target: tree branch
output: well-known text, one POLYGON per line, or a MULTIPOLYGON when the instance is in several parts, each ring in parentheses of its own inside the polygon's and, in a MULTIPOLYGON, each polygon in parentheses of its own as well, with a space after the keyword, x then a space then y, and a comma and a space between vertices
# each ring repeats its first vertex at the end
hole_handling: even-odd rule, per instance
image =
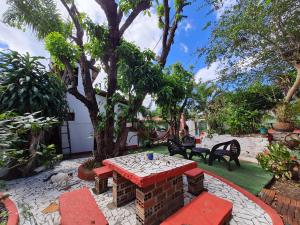
POLYGON ((88 99, 78 91, 77 87, 73 87, 72 85, 72 87, 68 89, 68 92, 78 99, 79 100, 89 109, 93 108, 92 105, 88 99))
POLYGON ((75 26, 76 30, 76 37, 73 37, 73 38, 78 46, 80 46, 80 48, 83 48, 83 38, 84 32, 82 27, 80 23, 78 17, 79 19, 80 14, 76 7, 76 6, 73 1, 71 7, 69 7, 65 0, 61 0, 62 3, 66 9, 72 20, 75 26))
POLYGON ((150 0, 143 0, 135 7, 127 18, 123 25, 121 26, 120 31, 120 38, 123 35, 127 28, 131 25, 134 20, 140 13, 141 12, 150 8, 150 0))
POLYGON ((163 32, 162 45, 163 49, 166 49, 166 45, 168 38, 170 26, 170 15, 169 17, 170 12, 170 8, 168 2, 168 0, 164 0, 163 5, 164 3, 164 25, 163 32))
POLYGON ((115 0, 95 0, 100 6, 103 10, 105 14, 108 21, 109 28, 110 27, 117 28, 118 26, 118 6, 115 0))
POLYGON ((165 17, 164 24, 163 34, 162 45, 162 50, 161 54, 158 58, 159 64, 163 67, 165 66, 168 54, 169 54, 172 44, 173 44, 176 30, 177 30, 178 24, 181 18, 180 17, 184 7, 190 4, 190 3, 183 0, 176 10, 174 17, 174 18, 171 28, 170 25, 170 10, 168 2, 168 0, 164 0, 164 19, 165 17))

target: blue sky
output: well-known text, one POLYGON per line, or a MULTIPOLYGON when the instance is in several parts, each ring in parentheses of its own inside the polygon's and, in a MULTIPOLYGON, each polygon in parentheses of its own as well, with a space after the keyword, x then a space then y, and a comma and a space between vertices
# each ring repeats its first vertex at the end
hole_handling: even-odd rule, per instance
POLYGON ((195 67, 195 71, 197 71, 201 68, 205 67, 204 60, 203 58, 198 58, 197 54, 195 54, 197 48, 205 46, 207 44, 210 34, 210 29, 202 30, 208 21, 212 21, 216 20, 216 14, 212 13, 208 14, 210 7, 204 7, 200 8, 200 3, 194 3, 190 6, 187 6, 184 11, 184 15, 189 16, 183 20, 176 34, 175 41, 169 56, 168 60, 168 64, 172 64, 176 62, 180 62, 188 69, 190 64, 193 64, 195 67))

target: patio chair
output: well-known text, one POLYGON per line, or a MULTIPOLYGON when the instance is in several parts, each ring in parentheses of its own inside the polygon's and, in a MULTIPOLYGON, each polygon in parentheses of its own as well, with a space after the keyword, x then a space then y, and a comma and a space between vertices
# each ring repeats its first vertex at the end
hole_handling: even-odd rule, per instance
POLYGON ((194 148, 196 144, 195 138, 189 135, 187 135, 183 137, 182 140, 182 146, 186 148, 187 149, 191 149, 191 151, 193 147, 194 148))
POLYGON ((172 156, 176 154, 180 154, 181 155, 186 159, 188 158, 187 155, 186 148, 181 145, 181 144, 176 141, 172 139, 168 139, 167 146, 168 146, 168 150, 171 157, 172 156))
POLYGON ((209 160, 209 165, 212 165, 214 160, 218 159, 219 163, 222 159, 225 163, 226 162, 229 172, 231 169, 230 161, 234 161, 238 167, 240 167, 240 163, 238 158, 241 150, 239 142, 237 140, 233 139, 233 140, 227 142, 216 144, 218 145, 213 146, 213 147, 210 153, 209 160), (228 162, 225 157, 229 157, 229 158, 228 162))

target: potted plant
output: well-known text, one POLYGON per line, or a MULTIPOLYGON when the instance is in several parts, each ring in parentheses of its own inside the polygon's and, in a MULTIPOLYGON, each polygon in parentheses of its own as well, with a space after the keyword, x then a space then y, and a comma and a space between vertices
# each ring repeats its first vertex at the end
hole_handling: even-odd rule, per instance
POLYGON ((95 176, 93 169, 101 166, 101 164, 97 162, 96 162, 94 158, 90 158, 88 159, 78 167, 78 177, 83 180, 89 181, 93 181, 95 176))
POLYGON ((273 124, 273 128, 278 131, 285 132, 289 132, 294 130, 294 118, 295 116, 292 107, 289 103, 285 103, 285 102, 277 105, 277 106, 275 109, 275 114, 277 121, 277 122, 273 124))

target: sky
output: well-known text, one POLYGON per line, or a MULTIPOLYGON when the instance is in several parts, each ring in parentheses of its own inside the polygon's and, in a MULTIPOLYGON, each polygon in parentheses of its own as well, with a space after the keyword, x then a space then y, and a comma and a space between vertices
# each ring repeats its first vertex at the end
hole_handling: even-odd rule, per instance
MULTIPOLYGON (((185 7, 184 13, 187 17, 180 24, 176 33, 174 44, 172 46, 167 62, 168 65, 178 62, 182 63, 187 70, 191 65, 195 66, 193 70, 196 82, 201 78, 202 81, 212 80, 216 78, 216 73, 219 63, 215 62, 209 68, 204 62, 204 58, 199 58, 196 52, 197 48, 203 47, 207 44, 210 34, 210 29, 204 30, 202 29, 208 21, 217 21, 223 11, 207 14, 211 10, 210 6, 203 6, 203 0, 197 0, 190 6, 185 7)), ((151 17, 142 13, 138 17, 124 34, 125 39, 135 43, 143 49, 148 48, 159 54, 161 48, 161 37, 162 31, 157 27, 158 21, 155 10, 151 10, 151 17)), ((43 41, 38 41, 34 33, 29 30, 24 31, 10 27, 0 21, 0 49, 10 49, 18 51, 22 53, 28 52, 32 55, 44 56, 49 58, 49 54, 45 49, 43 41)), ((99 6, 94 0, 77 0, 76 4, 81 11, 85 12, 95 21, 101 23, 105 22, 105 17, 104 13, 99 6)), ((0 0, 0 15, 1 21, 3 14, 8 7, 5 0, 0 0)), ((60 2, 57 0, 60 12, 65 19, 67 14, 60 2)), ((229 5, 235 0, 226 0, 225 6, 229 5)), ((98 81, 102 81, 105 74, 100 74, 98 81)), ((148 102, 150 100, 148 96, 148 102)))

